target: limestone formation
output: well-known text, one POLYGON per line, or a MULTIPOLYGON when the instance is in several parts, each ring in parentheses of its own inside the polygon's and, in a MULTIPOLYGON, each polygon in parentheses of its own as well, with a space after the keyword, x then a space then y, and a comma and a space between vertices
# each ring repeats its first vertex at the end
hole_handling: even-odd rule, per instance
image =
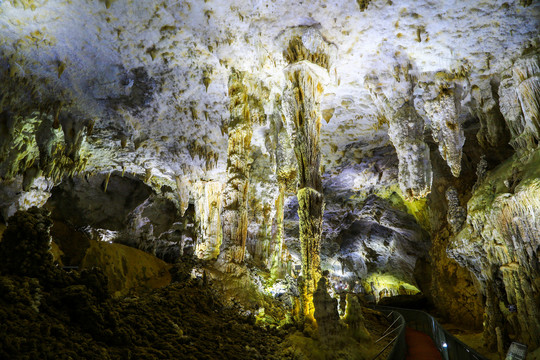
POLYGON ((453 233, 456 234, 460 231, 464 224, 466 219, 466 210, 460 205, 459 196, 457 190, 453 187, 449 187, 446 191, 446 197, 448 204, 447 220, 451 228, 453 233))
POLYGON ((487 169, 488 165, 485 155, 482 155, 479 162, 477 166, 476 172, 477 178, 477 183, 475 184, 478 184, 483 181, 486 176, 487 169))
POLYGON ((221 213, 222 205, 222 194, 223 184, 220 182, 201 182, 196 185, 197 195, 195 203, 195 209, 197 220, 199 227, 198 235, 195 250, 197 256, 203 259, 216 259, 220 253, 220 247, 222 243, 223 236, 222 227, 222 217, 221 213))
POLYGON ((272 238, 272 253, 271 266, 272 276, 277 276, 283 273, 290 273, 287 269, 288 259, 290 256, 284 243, 285 230, 284 229, 284 215, 285 199, 292 193, 296 193, 297 177, 297 169, 295 155, 293 148, 292 140, 287 133, 286 127, 282 120, 282 111, 281 102, 279 102, 272 117, 273 132, 275 145, 275 155, 274 155, 279 192, 275 201, 275 211, 272 238))
POLYGON ((508 144, 509 139, 508 132, 505 121, 500 109, 498 92, 499 88, 499 84, 498 79, 493 78, 489 83, 485 83, 484 88, 474 85, 471 88, 471 95, 473 102, 471 109, 478 118, 480 123, 480 128, 476 136, 480 145, 485 149, 495 150, 508 144))
POLYGON ((370 334, 366 326, 366 322, 362 312, 362 307, 358 299, 357 295, 349 293, 346 297, 346 304, 347 302, 346 313, 343 321, 347 324, 349 331, 355 339, 362 341, 370 341, 370 334))
POLYGON ((539 204, 538 165, 538 150, 527 163, 519 165, 522 172, 521 180, 511 195, 503 182, 516 168, 506 164, 487 176, 483 183, 477 188, 468 204, 467 225, 454 240, 448 251, 450 255, 463 265, 471 269, 477 278, 483 283, 486 298, 486 317, 494 320, 486 322, 486 335, 492 348, 496 348, 496 328, 501 326, 501 331, 506 331, 509 327, 518 334, 519 338, 533 348, 539 346, 538 337, 531 335, 540 332, 539 312, 540 300, 537 295, 539 283, 538 248, 540 241, 538 234, 539 204), (502 313, 498 304, 502 302, 506 306, 515 305, 517 312, 517 323, 510 312, 502 313))
POLYGON ((459 177, 461 170, 462 148, 466 139, 459 118, 461 96, 459 84, 454 81, 453 77, 445 73, 438 73, 435 78, 435 82, 428 85, 428 89, 424 93, 424 109, 431 122, 432 137, 439 147, 439 152, 441 156, 447 163, 452 173, 455 177, 459 177))
MULTIPOLYGON (((527 344, 531 351, 539 346, 539 243, 540 39, 538 35, 540 3, 529 0, 515 1, 471 0, 452 6, 440 1, 312 1, 178 0, 128 1, 0 0, 0 232, 33 206, 50 210, 56 267, 38 281, 3 273, 0 281, 0 358, 54 358, 58 355, 101 359, 133 357, 135 343, 142 357, 176 358, 179 350, 189 350, 185 357, 292 358, 353 358, 372 351, 370 339, 364 337, 359 308, 362 298, 373 301, 421 291, 444 320, 484 331, 486 345, 503 353, 510 339, 527 344), (130 304, 142 304, 131 297, 121 301, 122 309, 103 300, 104 277, 97 271, 88 276, 62 266, 85 264, 102 266, 116 288, 128 286, 121 280, 139 256, 117 256, 134 250, 159 263, 160 278, 167 278, 167 262, 173 264, 173 279, 182 284, 141 298, 155 312, 155 321, 134 315, 130 304), (314 296, 323 272, 343 301, 345 284, 357 284, 359 303, 350 297, 342 350, 315 333, 314 296), (224 299, 231 311, 247 315, 240 326, 212 321, 213 317, 225 320, 213 294, 224 299), (282 341, 283 351, 272 352, 252 335, 260 324, 282 341), (183 303, 205 313, 203 331, 184 327, 183 303), (141 321, 145 336, 126 325, 141 321), (176 294, 201 300, 176 299, 176 294)), ((322 333, 331 335, 336 320, 329 288, 321 294, 322 333)), ((19 253, 15 259, 36 271, 19 253)), ((377 316, 364 310, 366 322, 377 316)), ((15 252, 29 249, 22 242, 15 252)))
POLYGON ((337 299, 331 297, 328 291, 327 286, 328 286, 326 277, 322 276, 318 281, 317 288, 313 295, 313 301, 315 309, 314 312, 314 316, 318 327, 319 333, 322 339, 337 335, 341 327, 340 318, 338 311, 338 303, 337 299))
POLYGON ((377 107, 389 124, 388 134, 398 156, 399 166, 399 182, 402 193, 409 198, 421 198, 427 196, 431 190, 432 176, 429 149, 424 140, 424 120, 417 114, 413 102, 413 94, 416 80, 410 73, 409 64, 404 67, 398 65, 398 81, 393 85, 400 91, 394 92, 380 87, 378 78, 366 78, 366 85, 369 89, 371 96, 377 107), (389 93, 390 98, 385 95, 385 91, 389 93))
POLYGON ((502 73, 501 84, 499 88, 500 105, 503 116, 510 131, 511 139, 510 144, 517 150, 525 151, 536 148, 540 139, 539 108, 540 86, 538 78, 540 72, 539 55, 533 55, 527 56, 523 56, 516 61, 511 68, 502 73))
POLYGON ((247 86, 243 83, 244 76, 241 72, 233 71, 229 79, 230 110, 231 118, 228 127, 228 139, 227 183, 223 193, 223 241, 220 255, 225 263, 241 264, 244 259, 248 225, 247 212, 247 201, 249 182, 250 156, 252 129, 252 122, 248 100, 247 86))
MULTIPOLYGON (((321 120, 320 104, 323 93, 323 78, 318 74, 320 67, 327 67, 326 57, 315 54, 309 59, 318 59, 319 63, 312 63, 301 58, 289 57, 289 61, 294 61, 284 70, 287 84, 283 94, 283 110, 293 144, 298 166, 298 190, 297 195, 299 207, 298 211, 300 231, 299 238, 302 251, 302 271, 305 278, 305 290, 301 291, 304 316, 312 318, 314 309, 312 297, 320 276, 320 245, 324 204, 320 171, 320 147, 319 143, 321 120)), ((293 39, 289 44, 289 52, 298 55, 293 49, 297 49, 297 40, 293 39)))

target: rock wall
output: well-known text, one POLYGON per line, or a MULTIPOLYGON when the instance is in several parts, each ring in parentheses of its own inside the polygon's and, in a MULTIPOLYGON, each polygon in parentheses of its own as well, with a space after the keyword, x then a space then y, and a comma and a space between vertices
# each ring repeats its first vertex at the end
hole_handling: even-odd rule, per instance
POLYGON ((492 348, 497 349, 496 328, 516 336, 523 342, 534 348, 539 346, 538 337, 534 335, 539 333, 539 307, 538 286, 539 272, 538 251, 540 243, 538 232, 539 198, 539 168, 540 154, 537 150, 526 160, 519 161, 516 157, 510 159, 491 172, 477 188, 468 204, 467 226, 454 238, 449 247, 448 254, 461 264, 471 269, 481 283, 487 304, 484 324, 488 341, 492 348), (509 311, 511 305, 515 306, 515 310, 509 311))

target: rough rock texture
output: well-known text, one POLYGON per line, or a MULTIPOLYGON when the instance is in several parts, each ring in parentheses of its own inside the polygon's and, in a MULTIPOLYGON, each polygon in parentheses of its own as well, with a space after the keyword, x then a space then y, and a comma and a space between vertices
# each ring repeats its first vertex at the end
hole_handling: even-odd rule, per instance
POLYGON ((331 269, 334 273, 344 277, 351 281, 360 280, 366 289, 377 288, 376 293, 384 289, 397 295, 401 281, 414 286, 413 270, 417 258, 425 255, 429 245, 428 236, 419 225, 414 222, 413 217, 402 210, 393 209, 388 201, 382 199, 372 195, 357 209, 342 212, 334 208, 325 215, 328 231, 322 246, 323 269, 331 269), (389 279, 384 279, 387 274, 389 279))
POLYGON ((508 69, 502 73, 501 84, 499 88, 500 108, 510 132, 511 138, 510 144, 517 150, 524 150, 536 148, 540 139, 540 126, 538 118, 540 111, 538 100, 540 96, 540 86, 538 78, 540 71, 540 65, 539 55, 534 53, 527 55, 521 57, 508 69))
POLYGON ((223 194, 223 240, 219 255, 225 263, 241 264, 244 260, 248 226, 248 217, 247 208, 249 184, 251 141, 253 130, 252 126, 253 118, 259 114, 250 100, 247 87, 243 82, 245 75, 234 70, 229 79, 229 96, 231 100, 229 108, 231 115, 228 127, 227 174, 227 184, 223 194))
POLYGON ((417 79, 411 73, 411 64, 407 63, 395 65, 396 71, 393 75, 397 78, 390 88, 382 89, 378 76, 367 77, 366 84, 370 90, 371 95, 382 116, 389 124, 388 135, 396 150, 399 163, 399 178, 400 188, 403 194, 410 198, 419 198, 427 196, 431 190, 432 173, 428 147, 424 140, 424 119, 418 115, 414 106, 414 99, 413 95, 417 79))
POLYGON ((449 187, 446 191, 446 197, 448 204, 447 220, 454 234, 459 232, 463 226, 465 222, 466 218, 466 211, 460 204, 459 198, 457 190, 453 187, 449 187))
POLYGON ((338 300, 330 296, 327 289, 328 285, 327 280, 323 275, 319 280, 315 291, 313 295, 313 301, 315 309, 314 314, 314 318, 316 319, 320 337, 324 339, 330 336, 337 335, 341 327, 337 304, 338 306, 338 300))
POLYGON ((539 310, 538 283, 539 275, 538 248, 540 241, 538 234, 539 188, 538 180, 540 176, 538 164, 540 159, 538 150, 525 162, 508 160, 488 175, 474 193, 468 204, 467 226, 455 238, 449 248, 449 254, 459 262, 470 269, 484 286, 487 305, 486 310, 486 335, 492 348, 497 349, 495 328, 499 327, 506 332, 515 334, 519 339, 533 348, 539 347, 538 337, 532 334, 539 333, 539 310), (516 174, 516 168, 520 174, 518 183, 510 192, 504 181, 516 174), (516 305, 517 314, 508 311, 508 305, 516 305))
MULTIPOLYGON (((232 249, 232 256, 245 270, 231 289, 256 288, 247 268, 271 269, 271 283, 302 266, 309 292, 314 291, 319 270, 331 270, 329 282, 359 281, 374 299, 423 289, 442 315, 479 327, 486 309, 486 338, 491 346, 503 347, 507 334, 536 347, 538 343, 527 334, 538 333, 537 258, 538 209, 534 167, 539 139, 539 2, 523 1, 473 0, 458 4, 423 0, 409 1, 256 2, 235 0, 179 1, 173 0, 145 1, 117 0, 81 2, 0 0, 0 209, 3 223, 18 210, 48 204, 55 222, 52 232, 65 251, 59 258, 69 264, 80 260, 89 243, 80 239, 80 233, 94 240, 121 241, 174 262, 191 253, 213 265, 222 249, 232 249), (457 190, 459 202, 467 211, 467 222, 459 231, 463 214, 454 198, 449 206, 444 194, 451 185, 457 190), (515 313, 504 310, 506 305, 518 305, 515 313), (416 260, 431 254, 431 263, 416 260)), ((86 297, 83 308, 92 303, 79 283, 71 282, 64 298, 86 297)))
POLYGON ((423 98, 426 115, 430 118, 431 122, 432 137, 439 146, 439 152, 450 168, 452 173, 455 177, 459 177, 461 169, 462 148, 465 142, 465 138, 460 120, 459 121, 460 105, 463 94, 463 90, 461 85, 454 81, 454 76, 444 73, 436 74, 434 83, 428 84, 426 91, 423 98))
POLYGON ((162 258, 166 256, 172 259, 179 257, 183 251, 182 234, 179 234, 183 227, 174 204, 167 199, 151 195, 142 203, 135 208, 126 216, 120 241, 162 258))
POLYGON ((9 225, 2 235, 2 240, 0 243, 0 255, 1 261, 0 270, 2 273, 23 276, 38 277, 44 275, 53 265, 52 256, 48 251, 51 243, 50 230, 52 223, 46 210, 33 207, 27 211, 18 211, 10 219, 9 225))
POLYGON ((60 185, 51 190, 51 196, 48 201, 48 205, 52 210, 52 218, 65 220, 77 228, 89 225, 98 228, 104 228, 117 231, 122 229, 127 215, 143 202, 150 194, 152 190, 143 183, 130 177, 124 177, 117 175, 100 174, 95 176, 90 176, 85 178, 79 177, 68 179, 60 185))
POLYGON ((287 84, 283 94, 283 110, 287 123, 287 127, 292 140, 297 161, 298 175, 298 192, 299 240, 301 245, 302 261, 302 271, 304 278, 304 282, 301 288, 301 303, 303 315, 312 318, 314 309, 312 298, 321 274, 320 263, 320 247, 324 206, 320 168, 320 161, 321 157, 319 144, 321 120, 320 106, 323 90, 325 71, 330 65, 327 59, 329 55, 326 50, 327 45, 320 34, 313 31, 308 31, 302 35, 302 39, 294 38, 290 41, 287 50, 287 59, 290 64, 284 70, 287 84))

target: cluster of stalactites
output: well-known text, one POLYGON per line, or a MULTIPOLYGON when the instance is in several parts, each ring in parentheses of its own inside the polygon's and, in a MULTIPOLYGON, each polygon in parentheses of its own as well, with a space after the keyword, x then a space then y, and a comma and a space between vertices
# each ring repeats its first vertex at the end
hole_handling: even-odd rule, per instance
MULTIPOLYGON (((493 274, 490 268, 486 266, 483 271, 489 282, 499 278, 503 283, 506 299, 501 295, 496 297, 496 301, 503 301, 517 306, 517 324, 512 324, 515 332, 519 333, 520 339, 533 348, 540 346, 540 339, 535 335, 540 333, 540 300, 537 295, 540 290, 540 284, 537 280, 540 276, 540 268, 538 264, 538 249, 540 245, 540 238, 537 231, 540 226, 540 191, 537 183, 523 191, 516 193, 511 201, 504 199, 494 206, 494 210, 490 213, 488 228, 496 230, 490 234, 501 234, 495 238, 491 238, 487 230, 481 233, 485 240, 484 246, 490 264, 498 269, 498 274, 493 274)), ((501 310, 496 308, 494 313, 501 310)))
MULTIPOLYGON (((447 253, 462 265, 473 271, 475 275, 483 284, 483 289, 486 300, 484 331, 488 345, 493 349, 497 347, 497 326, 502 330, 509 327, 519 340, 534 348, 540 346, 540 339, 536 336, 540 331, 540 299, 537 295, 540 290, 540 269, 538 261, 538 251, 540 247, 540 238, 537 231, 540 226, 540 185, 534 172, 526 172, 534 167, 534 161, 525 165, 500 167, 494 171, 495 175, 488 174, 484 176, 484 181, 479 184, 468 204, 466 227, 452 240, 453 244, 447 248, 447 253), (501 176, 508 177, 511 189, 497 189, 496 183, 500 182, 501 176), (509 305, 515 306, 516 314, 508 311, 509 305)), ((455 198, 454 204, 459 204, 455 198)))
POLYGON ((540 108, 540 55, 534 55, 517 60, 512 67, 503 73, 499 89, 500 108, 510 132, 511 136, 510 145, 520 152, 526 152, 537 147, 540 140, 540 122, 539 118, 540 108))
POLYGON ((399 178, 400 189, 407 198, 421 198, 426 196, 431 192, 432 176, 432 171, 429 152, 429 148, 424 140, 424 120, 417 112, 414 106, 413 94, 415 79, 410 73, 411 66, 397 66, 393 75, 399 85, 394 88, 397 92, 391 91, 387 97, 376 76, 366 77, 365 83, 377 108, 389 125, 388 133, 389 137, 396 150, 398 158, 399 178))
POLYGON ((301 37, 294 37, 289 41, 289 45, 283 53, 284 57, 289 64, 293 64, 305 60, 322 67, 329 71, 330 69, 330 60, 328 55, 317 48, 311 51, 305 46, 301 37))
POLYGON ((57 104, 51 108, 25 115, 17 115, 8 110, 0 111, 0 138, 2 145, 0 149, 0 177, 5 180, 11 179, 18 174, 24 174, 23 190, 27 191, 35 178, 42 175, 56 182, 66 175, 71 176, 84 170, 89 156, 80 156, 80 151, 85 135, 85 128, 90 134, 94 121, 84 121, 69 114, 61 113, 61 104, 57 104))

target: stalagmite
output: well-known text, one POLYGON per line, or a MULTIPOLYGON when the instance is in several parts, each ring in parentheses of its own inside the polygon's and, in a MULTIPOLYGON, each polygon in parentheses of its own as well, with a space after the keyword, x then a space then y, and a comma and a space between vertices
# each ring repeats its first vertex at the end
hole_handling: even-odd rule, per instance
POLYGON ((340 318, 337 307, 338 303, 337 299, 331 297, 327 290, 328 285, 326 277, 322 276, 318 281, 317 288, 313 296, 313 298, 315 309, 314 316, 317 322, 319 334, 323 341, 328 339, 329 337, 337 335, 341 327, 340 318))
POLYGON ((370 334, 365 325, 366 321, 363 315, 362 308, 357 296, 350 293, 346 295, 346 314, 343 321, 347 324, 349 333, 356 339, 361 341, 365 341, 370 339, 370 334))

